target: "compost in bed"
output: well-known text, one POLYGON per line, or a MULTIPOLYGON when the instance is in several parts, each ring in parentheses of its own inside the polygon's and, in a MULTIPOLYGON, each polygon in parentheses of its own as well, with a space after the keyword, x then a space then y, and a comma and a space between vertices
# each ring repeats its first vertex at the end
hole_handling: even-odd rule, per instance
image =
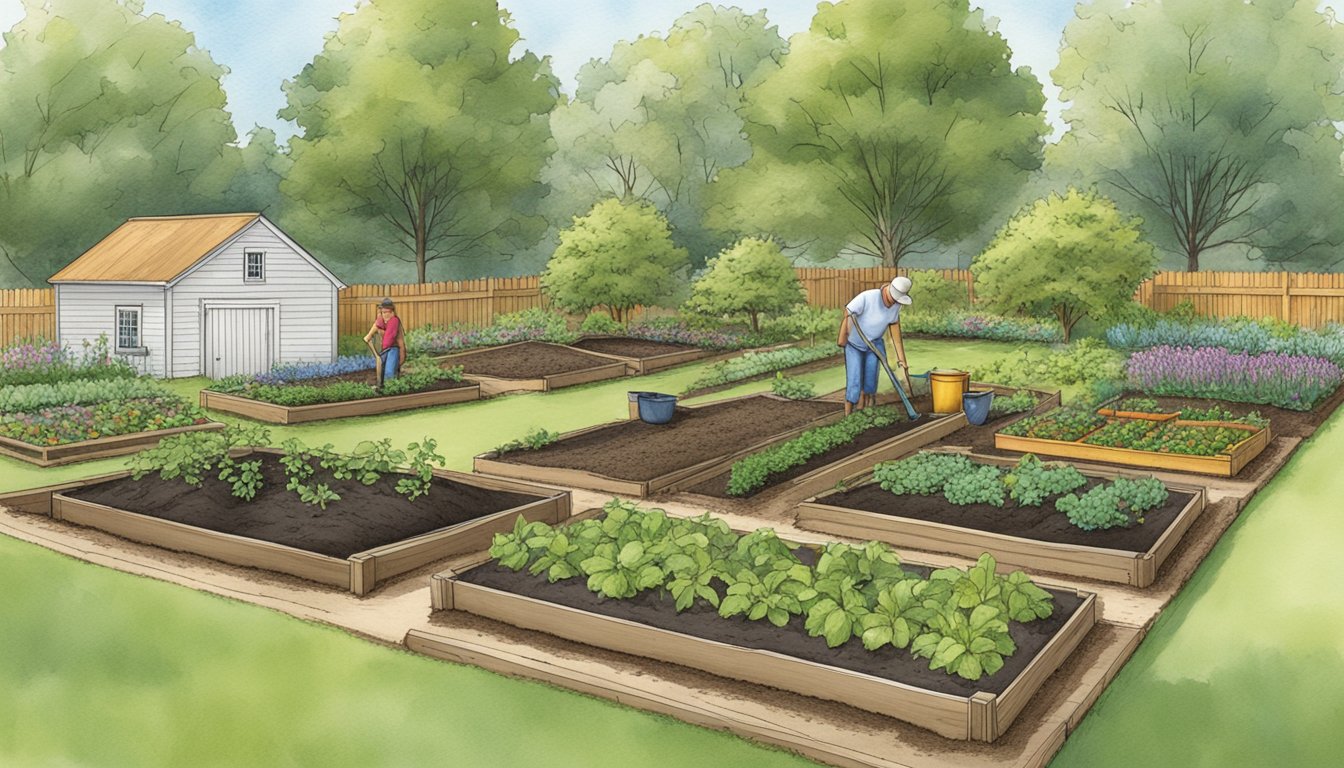
POLYGON ((445 366, 462 366, 465 373, 507 379, 536 379, 613 364, 617 361, 560 346, 534 342, 516 344, 452 357, 442 361, 445 366))
POLYGON ((695 350, 695 347, 671 343, 640 339, 620 337, 585 337, 569 345, 582 350, 624 357, 641 359, 680 352, 695 350))
MULTIPOLYGON (((719 616, 716 609, 700 601, 678 614, 673 597, 654 590, 641 592, 631 599, 609 600, 587 589, 582 577, 550 583, 544 577, 508 570, 492 562, 458 575, 462 581, 589 612, 744 648, 764 650, 950 695, 969 696, 978 691, 1001 694, 1061 628, 1084 601, 1073 592, 1050 590, 1056 607, 1050 618, 1027 623, 1009 622, 1010 634, 1018 649, 997 673, 974 682, 929 669, 929 661, 889 646, 868 652, 859 640, 853 639, 838 648, 829 648, 823 638, 808 636, 802 616, 795 616, 781 629, 766 621, 751 621, 739 616, 726 619, 719 616)), ((725 585, 715 582, 721 593, 725 585)))
POLYGON ((265 484, 252 502, 233 497, 230 484, 218 480, 217 473, 207 473, 198 489, 179 480, 162 480, 156 473, 135 481, 130 477, 104 482, 67 493, 81 500, 214 531, 261 540, 334 557, 341 558, 537 501, 539 497, 484 489, 435 476, 429 494, 412 501, 395 491, 398 475, 386 475, 368 487, 355 480, 326 482, 341 498, 324 509, 302 502, 296 493, 286 490, 287 476, 277 456, 259 454, 265 484))
POLYGON ((752 397, 695 408, 677 408, 672 421, 663 425, 654 425, 635 420, 615 424, 568 438, 535 451, 516 451, 499 456, 499 460, 510 463, 580 470, 620 479, 644 481, 746 449, 771 437, 802 427, 815 420, 841 410, 838 404, 815 401, 793 401, 764 397, 752 397))
MULTIPOLYGON (((988 504, 954 505, 941 494, 926 496, 911 494, 897 496, 873 483, 846 492, 834 494, 818 500, 822 504, 890 516, 913 519, 1040 541, 1104 548, 1132 552, 1145 552, 1152 548, 1193 497, 1190 493, 1170 491, 1166 502, 1159 508, 1146 513, 1143 523, 1103 530, 1085 531, 1073 525, 1065 514, 1054 509, 1054 497, 1049 498, 1039 507, 1021 507, 1008 499, 1002 509, 988 504)), ((1074 492, 1080 496, 1104 480, 1091 478, 1086 485, 1074 492)))

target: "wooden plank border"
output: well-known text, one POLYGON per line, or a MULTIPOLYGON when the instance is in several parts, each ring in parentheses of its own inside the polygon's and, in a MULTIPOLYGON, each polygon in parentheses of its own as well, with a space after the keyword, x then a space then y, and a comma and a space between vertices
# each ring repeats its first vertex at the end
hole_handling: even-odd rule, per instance
POLYGON ((382 414, 404 410, 473 401, 481 397, 482 387, 475 382, 466 386, 397 395, 391 395, 347 401, 300 406, 284 406, 231 394, 202 389, 199 396, 201 407, 227 412, 265 422, 286 425, 333 419, 382 414))
POLYGON ((0 437, 0 454, 46 468, 97 459, 131 454, 155 445, 165 437, 189 432, 222 430, 227 425, 217 422, 159 430, 147 431, 49 446, 38 446, 5 437, 0 437))
MULTIPOLYGON (((481 488, 537 496, 535 501, 340 559, 247 537, 218 532, 69 497, 65 492, 131 475, 129 470, 74 482, 0 495, 0 505, 100 530, 135 541, 171 550, 186 552, 232 564, 280 572, 365 595, 387 580, 447 557, 487 549, 494 534, 512 530, 517 517, 556 525, 568 519, 572 511, 571 494, 565 490, 527 482, 487 478, 446 470, 434 470, 434 476, 481 488)), ((258 449, 259 453, 279 453, 268 449, 258 449)))
MULTIPOLYGON (((681 350, 643 357, 597 352, 579 347, 566 345, 575 351, 621 361, 627 366, 627 375, 645 375, 660 370, 704 359, 714 355, 715 351, 699 348, 681 350)), ((606 335, 591 335, 586 338, 628 339, 636 341, 646 341, 638 338, 606 335)))
MULTIPOLYGON (((945 694, 764 650, 749 649, 559 605, 461 581, 459 575, 471 568, 460 571, 448 570, 435 575, 431 592, 435 609, 461 611, 525 629, 539 631, 582 644, 684 666, 721 676, 838 702, 905 721, 952 739, 993 742, 1004 734, 1047 677, 1059 668, 1097 621, 1096 594, 1037 581, 1040 585, 1077 593, 1084 600, 1074 614, 1001 695, 979 693, 968 697, 945 694)), ((409 631, 406 645, 419 652, 451 660, 452 640, 409 631)))
MULTIPOLYGON (((490 476, 535 480, 570 488, 578 488, 641 498, 646 498, 659 492, 671 492, 693 486, 721 472, 724 464, 728 465, 741 458, 797 436, 806 430, 836 422, 844 415, 838 408, 835 413, 820 416, 797 428, 765 439, 743 449, 697 463, 651 479, 642 481, 610 477, 593 472, 582 470, 511 463, 500 459, 498 452, 492 451, 474 457, 474 472, 490 476)), ((556 442, 560 443, 614 426, 628 423, 628 419, 593 426, 563 434, 556 442)), ((757 393, 690 407, 701 408, 757 397, 781 399, 771 394, 757 393)))
MULTIPOLYGON (((1207 504, 1206 490, 1201 486, 1165 483, 1169 490, 1192 494, 1192 498, 1154 544, 1143 553, 1089 546, 1064 544, 982 531, 923 520, 886 515, 827 504, 827 500, 834 492, 810 498, 797 506, 796 523, 801 529, 866 540, 874 539, 904 548, 954 554, 972 558, 988 551, 1003 566, 1075 576, 1145 588, 1154 583, 1157 574, 1180 540, 1203 512, 1207 504)), ((1134 477, 1142 473, 1080 469, 1085 476, 1097 478, 1134 477)), ((1012 459, 971 454, 967 456, 976 462, 1011 467, 1017 463, 1012 459)), ((871 477, 861 485, 872 483, 871 477)))
POLYGON ((1270 426, 1258 429, 1245 424, 1232 422, 1198 422, 1178 419, 1170 422, 1178 426, 1224 426, 1246 430, 1252 434, 1216 456, 1192 456, 1092 445, 1076 441, 1072 442, 995 434, 995 449, 1141 467, 1157 470, 1167 470, 1233 477, 1268 446, 1272 438, 1270 426))

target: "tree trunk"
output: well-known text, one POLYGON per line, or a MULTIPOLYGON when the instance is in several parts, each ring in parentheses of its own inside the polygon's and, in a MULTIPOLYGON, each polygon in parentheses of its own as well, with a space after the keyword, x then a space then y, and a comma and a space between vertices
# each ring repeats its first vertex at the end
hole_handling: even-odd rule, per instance
POLYGON ((620 318, 620 312, 618 308, 614 306, 608 306, 608 313, 612 320, 619 322, 620 318))
POLYGON ((1077 322, 1079 317, 1072 315, 1067 307, 1063 305, 1060 305, 1055 308, 1055 313, 1061 325, 1063 332, 1063 341, 1066 345, 1070 342, 1072 329, 1077 322))
POLYGON ((426 207, 423 199, 418 206, 417 215, 414 225, 416 257, 417 277, 418 283, 423 284, 427 282, 427 244, 426 219, 426 207))
POLYGON ((1191 272, 1195 272, 1199 271, 1199 257, 1200 253, 1198 249, 1192 246, 1187 251, 1187 271, 1191 272))
POLYGON ((881 249, 880 254, 882 265, 888 267, 898 267, 900 258, 903 254, 898 252, 896 244, 894 241, 894 235, 887 233, 879 233, 879 241, 881 249))
POLYGON ((759 333, 759 312, 756 310, 748 310, 751 326, 753 333, 759 333))

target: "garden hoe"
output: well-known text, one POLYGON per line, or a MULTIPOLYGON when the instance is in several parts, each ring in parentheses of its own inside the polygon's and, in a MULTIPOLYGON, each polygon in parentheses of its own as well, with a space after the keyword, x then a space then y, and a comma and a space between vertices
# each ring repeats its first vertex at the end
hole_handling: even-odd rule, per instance
POLYGON ((379 352, 373 340, 366 340, 375 360, 376 382, 376 389, 381 393, 384 383, 384 360, 382 356, 379 352))
POLYGON ((881 367, 886 373, 905 407, 908 417, 912 421, 918 420, 921 416, 914 408, 904 389, 900 384, 885 358, 868 338, 859 325, 857 317, 851 312, 847 312, 852 326, 858 333, 865 345, 877 358, 881 367))

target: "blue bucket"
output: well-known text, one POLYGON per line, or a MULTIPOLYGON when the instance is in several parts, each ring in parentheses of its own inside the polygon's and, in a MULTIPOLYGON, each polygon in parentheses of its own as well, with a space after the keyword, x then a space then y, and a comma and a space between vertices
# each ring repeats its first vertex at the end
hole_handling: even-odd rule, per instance
POLYGON ((637 395, 638 412, 640 420, 652 424, 664 424, 670 422, 675 412, 677 397, 673 395, 651 392, 642 392, 637 395))
POLYGON ((992 390, 966 392, 962 395, 963 409, 970 424, 976 426, 984 425, 988 419, 994 394, 992 390))

